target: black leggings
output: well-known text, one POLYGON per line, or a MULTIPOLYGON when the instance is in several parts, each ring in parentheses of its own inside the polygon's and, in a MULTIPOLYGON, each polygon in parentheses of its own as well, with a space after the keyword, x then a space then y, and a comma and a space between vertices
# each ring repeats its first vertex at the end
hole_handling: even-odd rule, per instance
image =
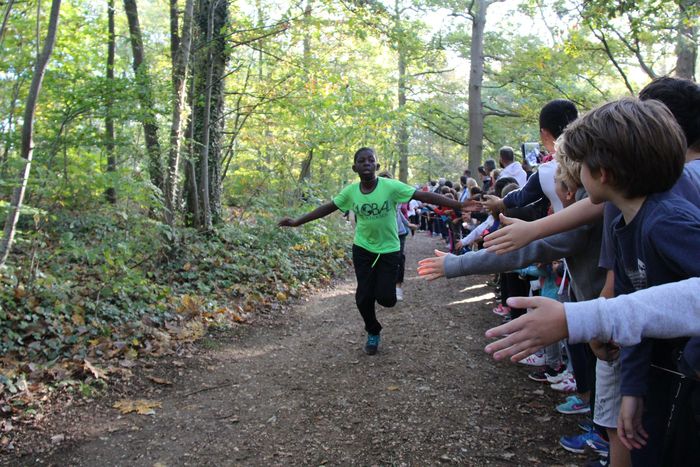
POLYGON ((385 307, 393 307, 396 303, 396 282, 400 260, 400 252, 395 252, 379 254, 370 252, 359 246, 353 244, 353 260, 357 283, 357 287, 355 296, 356 304, 365 324, 365 330, 370 334, 379 335, 382 328, 376 317, 375 302, 385 307))

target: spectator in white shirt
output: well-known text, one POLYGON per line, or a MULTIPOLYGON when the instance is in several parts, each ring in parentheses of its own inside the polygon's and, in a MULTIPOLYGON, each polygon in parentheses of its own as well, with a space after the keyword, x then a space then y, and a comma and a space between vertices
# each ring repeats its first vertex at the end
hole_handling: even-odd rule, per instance
POLYGON ((500 164, 503 169, 500 174, 501 177, 513 177, 517 182, 519 187, 523 187, 527 180, 527 175, 520 163, 516 162, 514 152, 512 148, 508 146, 504 146, 499 150, 500 164))

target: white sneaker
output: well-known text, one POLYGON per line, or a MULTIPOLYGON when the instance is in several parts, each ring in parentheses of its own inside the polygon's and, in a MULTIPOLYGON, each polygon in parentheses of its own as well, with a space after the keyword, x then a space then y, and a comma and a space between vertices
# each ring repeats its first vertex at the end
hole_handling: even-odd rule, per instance
POLYGON ((575 392, 577 388, 575 379, 573 376, 570 378, 562 381, 558 383, 552 384, 549 386, 554 390, 560 392, 568 393, 575 392))
POLYGON ((535 353, 517 362, 524 365, 533 366, 545 366, 545 357, 541 354, 535 353))
POLYGON ((402 288, 398 287, 396 287, 396 297, 397 301, 403 301, 404 297, 403 296, 403 292, 402 288))
POLYGON ((565 380, 573 378, 573 376, 569 371, 565 371, 557 375, 551 376, 547 375, 547 381, 551 384, 556 384, 561 382, 565 380))

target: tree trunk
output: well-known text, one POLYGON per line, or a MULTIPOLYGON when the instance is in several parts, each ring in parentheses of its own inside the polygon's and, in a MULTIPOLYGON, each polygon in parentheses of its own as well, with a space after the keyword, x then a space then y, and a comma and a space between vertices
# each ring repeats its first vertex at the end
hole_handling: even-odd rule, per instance
MULTIPOLYGON (((196 163, 197 157, 195 156, 194 143, 194 126, 193 113, 190 113, 185 138, 187 145, 187 156, 185 162, 185 180, 183 189, 185 196, 187 214, 185 219, 186 225, 195 227, 200 224, 201 214, 199 210, 199 201, 196 171, 197 173, 196 163)), ((188 97, 190 108, 194 109, 195 89, 195 79, 192 75, 189 79, 189 84, 190 92, 188 97)), ((194 71, 189 74, 194 75, 194 71)))
POLYGON ((398 90, 398 108, 399 118, 397 136, 397 146, 399 157, 399 180, 406 183, 408 178, 408 131, 404 113, 406 102, 406 63, 405 54, 403 46, 399 42, 398 73, 399 71, 398 90))
POLYGON ((204 230, 208 230, 222 218, 221 195, 221 154, 224 118, 224 79, 227 56, 226 39, 224 34, 228 19, 227 3, 223 0, 199 0, 196 13, 200 53, 195 68, 195 94, 202 97, 195 100, 193 111, 193 138, 197 152, 198 158, 195 162, 198 184, 199 208, 201 215, 196 218, 195 225, 204 230))
MULTIPOLYGON (((314 150, 314 145, 312 142, 312 133, 313 129, 309 122, 310 119, 305 107, 302 107, 301 111, 304 116, 305 133, 308 147, 307 157, 302 162, 298 181, 300 185, 311 177, 311 165, 313 160, 314 150)), ((310 78, 309 70, 311 62, 311 45, 310 22, 312 10, 312 0, 308 0, 304 12, 304 28, 303 49, 304 81, 308 82, 310 78)), ((311 91, 307 91, 307 98, 311 98, 311 91)))
MULTIPOLYGON (((399 167, 399 180, 406 183, 408 178, 408 134, 407 123, 405 117, 406 95, 406 50, 402 33, 399 1, 395 0, 395 8, 394 25, 396 36, 396 45, 398 56, 398 87, 397 91, 398 97, 398 114, 399 118, 397 132, 397 150, 399 157, 398 163, 399 167)), ((396 161, 394 159, 394 169, 396 161)))
POLYGON ((14 0, 10 0, 7 2, 7 6, 3 18, 2 24, 0 27, 0 45, 1 47, 4 37, 4 35, 9 17, 14 3, 14 0))
POLYGON ((478 173, 478 167, 481 163, 483 154, 484 118, 481 94, 484 69, 483 43, 486 18, 486 13, 489 3, 484 0, 476 0, 473 5, 473 14, 470 56, 470 71, 468 96, 469 102, 469 153, 468 168, 474 174, 478 173))
POLYGON ((309 179, 311 170, 311 166, 314 154, 313 148, 308 151, 307 156, 302 163, 299 179, 299 184, 301 184, 305 181, 309 179))
MULTIPOLYGON (((111 90, 114 79, 115 43, 115 25, 114 0, 108 0, 108 41, 106 77, 108 82, 108 89, 105 96, 105 105, 106 109, 105 122, 105 145, 107 153, 107 172, 112 174, 116 173, 115 143, 115 136, 113 112, 113 102, 111 90)), ((105 196, 107 201, 112 204, 116 204, 117 200, 116 190, 112 185, 106 189, 105 196)))
POLYGON ((38 57, 27 98, 23 121, 21 155, 25 160, 25 165, 20 174, 19 186, 14 190, 8 215, 5 222, 3 237, 0 243, 0 266, 4 265, 9 255, 16 230, 16 227, 29 178, 33 153, 33 129, 35 112, 46 68, 55 44, 61 0, 53 0, 50 13, 48 30, 41 53, 38 57))
POLYGON ((677 58, 675 74, 679 77, 691 80, 695 80, 695 71, 698 55, 698 15, 700 8, 700 1, 696 0, 679 0, 679 19, 678 36, 676 48, 677 58))
MULTIPOLYGON (((194 0, 186 0, 185 10, 183 20, 183 29, 181 43, 179 38, 171 38, 171 46, 178 46, 172 53, 173 81, 173 111, 170 134, 170 147, 166 182, 165 205, 166 209, 165 216, 167 223, 172 226, 174 225, 178 195, 177 190, 179 179, 179 169, 182 138, 182 116, 185 106, 187 78, 191 47, 194 0)), ((171 14, 177 15, 177 9, 171 6, 171 14)), ((171 24, 177 26, 177 18, 171 18, 171 24)))
POLYGON ((133 67, 136 78, 137 87, 141 108, 145 142, 149 160, 149 173, 151 181, 158 189, 163 190, 163 169, 162 165, 154 100, 147 65, 145 61, 145 56, 136 0, 124 0, 124 5, 129 27, 133 58, 133 67))

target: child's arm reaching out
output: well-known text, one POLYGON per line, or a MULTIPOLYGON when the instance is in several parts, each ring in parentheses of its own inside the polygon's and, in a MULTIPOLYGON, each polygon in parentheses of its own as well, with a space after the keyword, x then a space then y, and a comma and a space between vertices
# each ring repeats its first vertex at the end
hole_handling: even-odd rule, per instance
POLYGON ((517 361, 533 353, 538 349, 568 337, 569 343, 587 342, 593 339, 603 342, 613 341, 624 346, 636 345, 643 337, 670 338, 689 336, 700 336, 700 296, 697 292, 700 288, 700 278, 696 277, 677 282, 657 286, 609 299, 600 298, 589 301, 565 304, 543 297, 510 297, 507 305, 519 308, 533 308, 532 312, 503 325, 487 330, 486 337, 497 338, 507 333, 511 334, 486 346, 485 350, 499 360, 510 357, 512 361, 517 361), (672 314, 667 313, 669 309, 675 310, 672 314))
POLYGON ((604 204, 593 205, 588 198, 584 198, 569 207, 550 216, 545 217, 532 222, 528 222, 500 215, 501 225, 505 226, 485 237, 484 247, 495 253, 505 253, 519 249, 533 241, 539 239, 575 228, 593 222, 603 216, 604 204))
POLYGON ((466 199, 463 203, 445 196, 430 192, 425 192, 417 190, 413 193, 413 198, 424 203, 441 206, 449 207, 456 210, 460 210, 469 211, 478 209, 480 207, 477 201, 470 199, 466 199))
POLYGON ((332 201, 322 205, 310 212, 296 219, 292 219, 288 217, 283 218, 278 222, 278 226, 285 227, 297 227, 306 223, 326 216, 339 209, 332 201))

